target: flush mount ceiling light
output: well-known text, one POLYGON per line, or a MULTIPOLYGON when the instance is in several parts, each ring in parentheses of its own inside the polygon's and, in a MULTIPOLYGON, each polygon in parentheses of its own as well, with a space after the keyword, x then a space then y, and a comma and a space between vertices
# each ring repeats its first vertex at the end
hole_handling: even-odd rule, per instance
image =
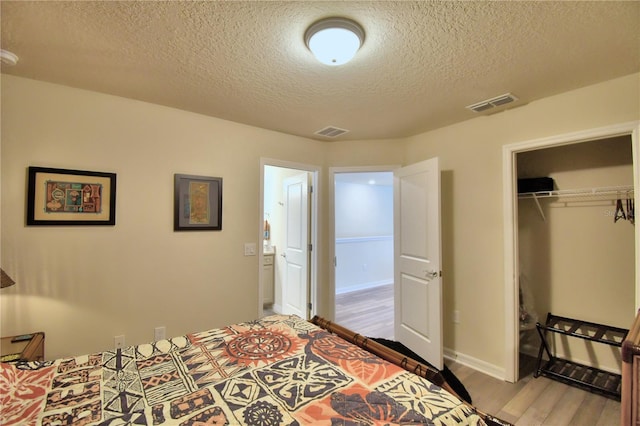
POLYGON ((2 64, 10 65, 13 66, 17 64, 18 60, 18 56, 9 51, 2 49, 0 51, 0 60, 2 64))
POLYGON ((350 61, 361 46, 364 41, 364 31, 360 25, 354 21, 344 18, 334 17, 318 21, 310 26, 305 33, 305 43, 314 55, 321 63, 332 66, 342 65, 350 61))

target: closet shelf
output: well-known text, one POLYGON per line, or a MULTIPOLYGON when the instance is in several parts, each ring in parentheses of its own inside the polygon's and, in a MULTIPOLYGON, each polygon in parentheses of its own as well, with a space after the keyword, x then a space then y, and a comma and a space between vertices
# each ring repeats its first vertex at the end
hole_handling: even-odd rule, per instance
POLYGON ((600 187, 563 190, 545 191, 522 193, 518 194, 518 199, 535 199, 555 197, 561 198, 564 197, 594 197, 600 199, 606 197, 609 199, 616 199, 622 197, 628 197, 634 193, 634 185, 626 185, 622 186, 600 187))
POLYGON ((546 218, 540 204, 539 199, 549 198, 553 197, 567 201, 577 202, 580 201, 615 200, 621 198, 632 198, 634 194, 634 185, 626 185, 624 186, 616 186, 561 190, 545 191, 521 193, 518 194, 518 199, 533 199, 542 218, 546 223, 546 218))

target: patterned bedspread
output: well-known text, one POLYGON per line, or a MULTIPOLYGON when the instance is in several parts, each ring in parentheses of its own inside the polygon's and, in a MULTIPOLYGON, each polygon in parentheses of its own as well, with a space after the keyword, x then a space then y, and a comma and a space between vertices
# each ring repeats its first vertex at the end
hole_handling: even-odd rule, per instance
POLYGON ((473 410, 439 387, 375 356, 297 317, 276 315, 254 321, 118 350, 42 363, 2 364, 0 368, 0 424, 85 425, 197 425, 212 424, 283 425, 484 424, 473 410))

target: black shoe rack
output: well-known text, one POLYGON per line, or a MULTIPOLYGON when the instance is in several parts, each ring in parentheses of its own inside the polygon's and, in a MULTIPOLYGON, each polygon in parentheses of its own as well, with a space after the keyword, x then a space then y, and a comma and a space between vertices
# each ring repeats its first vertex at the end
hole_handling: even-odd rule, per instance
POLYGON ((572 385, 588 389, 619 400, 621 392, 621 375, 609 372, 556 357, 551 352, 547 338, 550 333, 557 333, 577 338, 613 346, 620 347, 629 330, 575 319, 555 315, 548 313, 545 325, 537 322, 536 327, 541 340, 534 377, 545 376, 572 385), (543 360, 543 356, 546 352, 549 361, 543 360))

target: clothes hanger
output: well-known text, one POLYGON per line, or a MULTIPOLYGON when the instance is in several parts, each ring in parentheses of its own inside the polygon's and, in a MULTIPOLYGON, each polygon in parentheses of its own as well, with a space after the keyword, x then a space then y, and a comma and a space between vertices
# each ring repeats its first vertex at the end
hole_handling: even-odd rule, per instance
POLYGON ((629 197, 626 201, 627 207, 627 220, 631 221, 632 226, 635 222, 635 207, 634 205, 635 203, 633 198, 629 197))
POLYGON ((621 198, 618 198, 616 204, 616 211, 614 217, 614 223, 618 221, 620 219, 626 219, 626 217, 621 198))

